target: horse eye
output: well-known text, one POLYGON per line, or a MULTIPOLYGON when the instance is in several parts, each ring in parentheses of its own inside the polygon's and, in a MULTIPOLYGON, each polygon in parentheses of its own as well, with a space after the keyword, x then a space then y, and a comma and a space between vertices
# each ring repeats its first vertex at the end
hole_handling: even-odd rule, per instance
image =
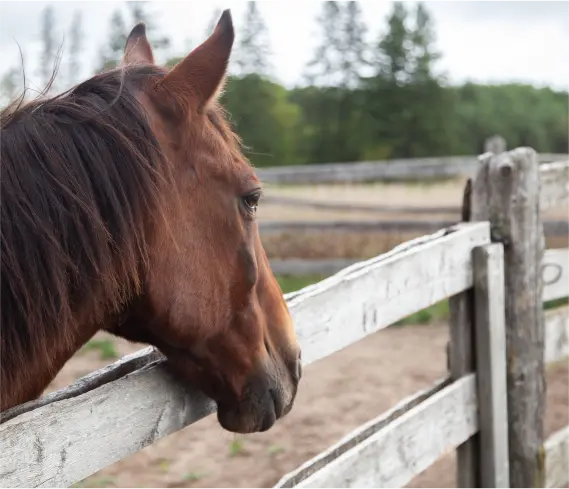
POLYGON ((248 209, 252 211, 256 211, 260 198, 260 192, 257 192, 250 194, 243 197, 243 201, 245 205, 248 209))

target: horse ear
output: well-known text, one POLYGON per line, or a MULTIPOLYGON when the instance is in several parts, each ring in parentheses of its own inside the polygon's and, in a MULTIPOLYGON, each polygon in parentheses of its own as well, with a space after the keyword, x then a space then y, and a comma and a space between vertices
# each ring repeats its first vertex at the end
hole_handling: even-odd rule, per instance
POLYGON ((144 23, 140 22, 133 28, 126 41, 122 63, 123 65, 138 64, 154 64, 154 58, 152 49, 146 37, 146 27, 144 23))
POLYGON ((224 10, 211 36, 174 67, 159 84, 179 99, 182 103, 188 105, 195 105, 199 112, 222 90, 234 39, 234 30, 230 10, 224 10))

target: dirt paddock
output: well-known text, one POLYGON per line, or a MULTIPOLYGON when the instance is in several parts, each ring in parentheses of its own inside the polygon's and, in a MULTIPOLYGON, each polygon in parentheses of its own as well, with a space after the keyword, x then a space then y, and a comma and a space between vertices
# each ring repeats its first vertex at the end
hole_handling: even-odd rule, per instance
MULTIPOLYGON (((167 437, 137 453, 102 470, 77 485, 81 487, 271 487, 282 476, 337 441, 356 427, 387 410, 404 397, 426 387, 445 374, 445 346, 448 336, 448 325, 391 327, 308 367, 301 384, 295 407, 289 415, 268 432, 261 434, 238 436, 223 431, 212 416, 167 437)), ((569 371, 567 363, 550 366, 547 375, 547 406, 546 429, 547 435, 568 423, 569 371)), ((100 360, 98 350, 78 353, 66 366, 50 386, 50 390, 65 386, 75 379, 110 362, 100 360)), ((455 487, 454 453, 449 453, 411 483, 409 487, 455 487)), ((141 347, 113 338, 117 350, 122 356, 141 347)))

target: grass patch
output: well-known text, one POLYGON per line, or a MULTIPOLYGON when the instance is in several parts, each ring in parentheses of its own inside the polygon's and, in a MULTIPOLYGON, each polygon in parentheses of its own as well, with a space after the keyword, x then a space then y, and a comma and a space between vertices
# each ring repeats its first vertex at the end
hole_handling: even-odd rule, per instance
POLYGON ((320 281, 326 278, 322 276, 310 275, 297 276, 287 275, 275 275, 276 278, 284 294, 285 293, 294 292, 300 289, 313 284, 320 281))
POLYGON ((71 487, 76 488, 99 488, 112 487, 116 487, 115 481, 110 478, 89 478, 72 485, 71 487))
POLYGON ((84 345, 81 351, 89 351, 98 350, 100 354, 100 360, 119 359, 119 354, 113 342, 107 338, 103 340, 91 340, 84 345))
POLYGON ((244 448, 244 443, 243 439, 236 437, 231 441, 229 448, 229 455, 230 457, 234 457, 239 455, 243 452, 244 448))
POLYGON ((448 300, 443 300, 429 307, 416 312, 393 324, 397 326, 401 326, 415 324, 430 324, 433 322, 448 320, 449 316, 449 305, 448 300))
POLYGON ((284 447, 277 445, 270 445, 268 449, 268 454, 272 457, 284 452, 285 451, 284 447))
POLYGON ((198 481, 203 478, 206 474, 202 472, 189 472, 182 477, 186 481, 193 482, 198 481))
POLYGON ((544 310, 554 309, 559 307, 568 305, 569 303, 569 298, 565 297, 566 298, 562 298, 544 302, 543 306, 544 310))

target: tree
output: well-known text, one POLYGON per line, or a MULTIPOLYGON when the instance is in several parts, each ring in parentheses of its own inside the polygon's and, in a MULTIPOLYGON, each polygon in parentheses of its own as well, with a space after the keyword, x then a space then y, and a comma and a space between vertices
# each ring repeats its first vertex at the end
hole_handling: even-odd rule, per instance
POLYGON ((14 101, 20 92, 19 87, 19 79, 18 81, 19 72, 17 68, 13 67, 8 70, 2 77, 0 80, 0 105, 4 107, 14 101))
POLYGON ((264 21, 255 1, 248 1, 245 15, 244 22, 236 52, 235 63, 241 75, 256 73, 260 75, 266 75, 271 69, 269 60, 270 54, 268 31, 264 21))
POLYGON ((256 74, 250 74, 243 77, 229 77, 226 89, 222 97, 222 103, 227 109, 238 134, 242 139, 246 149, 245 153, 255 166, 273 166, 299 163, 298 146, 299 124, 300 118, 299 108, 288 100, 287 90, 283 87, 256 74))
POLYGON ((40 61, 39 73, 42 86, 47 93, 54 87, 56 64, 58 55, 56 47, 55 34, 55 14, 52 6, 48 6, 42 11, 41 18, 41 35, 42 51, 40 61))
POLYGON ((133 21, 133 25, 140 22, 144 22, 146 26, 147 37, 155 52, 159 52, 168 49, 171 43, 170 39, 166 36, 159 34, 156 20, 156 16, 146 11, 146 6, 147 2, 143 1, 131 1, 127 2, 133 21))
POLYGON ((440 58, 440 54, 434 48, 434 44, 436 40, 435 31, 430 14, 422 2, 417 3, 415 15, 415 25, 410 37, 411 44, 410 59, 410 74, 413 82, 423 82, 434 79, 433 65, 440 58))
POLYGON ((340 86, 345 87, 354 87, 358 86, 362 75, 362 69, 369 64, 367 57, 368 48, 365 41, 365 35, 367 31, 367 27, 362 18, 362 14, 359 2, 355 1, 346 2, 342 11, 342 35, 339 48, 341 60, 340 64, 342 73, 341 72, 340 86))
POLYGON ((221 16, 222 12, 220 8, 216 7, 210 19, 206 28, 205 37, 206 38, 210 36, 213 32, 221 16))
POLYGON ((113 69, 118 66, 122 58, 127 37, 127 32, 125 22, 121 11, 118 9, 113 12, 110 21, 110 27, 109 40, 107 45, 101 48, 100 53, 100 65, 99 72, 107 71, 113 69))
POLYGON ((69 60, 68 83, 70 86, 75 84, 78 78, 80 72, 81 66, 80 56, 82 51, 83 46, 82 15, 80 11, 76 11, 73 18, 71 26, 70 36, 69 60))
POLYGON ((341 14, 339 1, 327 1, 323 3, 322 12, 316 20, 322 30, 321 43, 317 48, 314 58, 307 64, 305 72, 305 79, 311 85, 319 82, 326 84, 331 85, 338 81, 338 78, 341 72, 341 68, 339 52, 341 51, 341 14))
POLYGON ((410 60, 409 31, 406 25, 407 17, 407 12, 403 2, 394 2, 392 11, 388 19, 388 31, 378 44, 378 50, 376 58, 376 76, 383 78, 395 84, 401 84, 407 81, 410 60))

